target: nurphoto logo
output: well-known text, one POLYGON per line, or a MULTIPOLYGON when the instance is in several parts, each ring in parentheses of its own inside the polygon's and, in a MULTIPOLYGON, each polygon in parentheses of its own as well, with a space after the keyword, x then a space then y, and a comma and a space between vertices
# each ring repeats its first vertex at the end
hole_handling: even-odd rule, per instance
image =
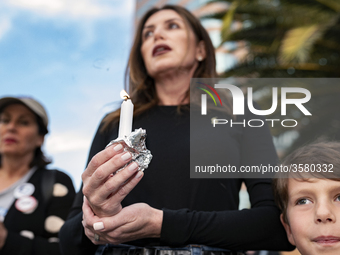
MULTIPOLYGON (((287 108, 288 104, 294 105, 306 116, 310 116, 312 115, 303 104, 307 103, 311 98, 311 94, 308 89, 296 87, 281 87, 281 116, 286 116, 287 108), (302 98, 287 98, 288 93, 299 93, 305 96, 302 98)), ((220 101, 222 107, 222 101, 215 88, 220 89, 228 89, 232 95, 233 107, 232 106, 233 115, 244 115, 245 97, 242 89, 234 85, 228 84, 215 84, 214 87, 201 82, 196 82, 203 85, 214 93, 220 101)), ((269 109, 259 110, 254 107, 253 98, 253 87, 247 87, 247 104, 249 111, 255 115, 264 116, 274 113, 278 106, 278 87, 272 87, 272 104, 269 109)), ((216 100, 211 92, 204 88, 198 87, 206 93, 201 95, 201 115, 207 115, 207 93, 209 95, 217 106, 216 100)), ((287 127, 295 127, 299 123, 294 119, 286 119, 282 120, 278 119, 265 119, 265 121, 271 122, 272 128, 275 122, 280 121, 282 126, 287 127), (293 122, 293 125, 288 125, 287 122, 293 122)), ((217 125, 223 125, 228 123, 232 126, 234 124, 241 124, 245 126, 247 121, 240 122, 236 122, 232 120, 214 118, 212 122, 213 128, 217 125)), ((264 121, 261 119, 250 119, 247 123, 249 127, 260 127, 264 125, 264 121), (258 122, 258 126, 254 124, 258 122)))

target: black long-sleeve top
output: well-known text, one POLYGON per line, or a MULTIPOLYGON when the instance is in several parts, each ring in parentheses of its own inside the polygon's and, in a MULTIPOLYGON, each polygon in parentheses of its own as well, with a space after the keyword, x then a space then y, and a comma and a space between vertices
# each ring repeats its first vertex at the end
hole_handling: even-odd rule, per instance
MULTIPOLYGON (((290 250, 294 247, 289 244, 279 218, 279 212, 274 202, 271 187, 271 180, 267 179, 190 179, 190 110, 183 110, 179 114, 176 106, 157 106, 134 119, 133 129, 141 127, 147 131, 147 148, 153 153, 153 158, 141 181, 122 202, 123 207, 135 203, 144 202, 155 208, 162 209, 164 213, 160 240, 150 239, 137 240, 134 244, 145 246, 152 244, 176 246, 182 246, 188 244, 202 244, 236 250, 290 250), (242 182, 245 182, 250 197, 251 209, 238 211, 239 197, 239 192, 242 182)), ((224 142, 228 145, 224 154, 228 162, 233 165, 276 164, 278 160, 268 127, 253 128, 236 125, 231 129, 221 125, 215 129, 223 135, 224 142)), ((93 254, 95 247, 85 235, 81 223, 82 194, 81 189, 76 198, 73 209, 60 234, 62 250, 64 254, 93 254)), ((117 126, 103 132, 97 131, 89 155, 89 160, 112 140, 116 139, 118 132, 117 126)), ((214 146, 213 141, 211 145, 201 149, 211 152, 214 146)), ((247 111, 245 119, 254 118, 251 113, 247 111)), ((211 137, 207 137, 202 130, 202 138, 208 141, 211 137)))
POLYGON ((61 226, 66 219, 75 196, 75 192, 72 181, 68 175, 55 169, 55 177, 51 178, 50 170, 43 168, 38 168, 27 182, 33 184, 35 188, 32 196, 37 200, 38 204, 36 208, 31 213, 24 213, 17 208, 15 200, 9 209, 5 219, 4 224, 8 231, 8 234, 4 245, 0 252, 1 255, 60 255, 58 235, 61 226), (44 190, 42 182, 51 182, 48 190, 44 190), (46 195, 42 192, 50 192, 51 194, 47 201, 46 195), (50 179, 52 178, 53 183, 50 179), (44 173, 48 171, 49 173, 44 173))

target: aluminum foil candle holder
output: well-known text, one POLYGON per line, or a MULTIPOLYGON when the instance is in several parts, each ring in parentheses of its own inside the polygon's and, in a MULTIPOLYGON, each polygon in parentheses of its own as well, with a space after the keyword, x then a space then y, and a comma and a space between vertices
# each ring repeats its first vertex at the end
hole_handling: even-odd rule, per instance
MULTIPOLYGON (((139 166, 138 170, 143 171, 147 168, 150 162, 151 162, 152 156, 151 152, 147 149, 145 144, 146 136, 146 130, 141 128, 139 128, 129 134, 131 135, 126 136, 123 138, 118 138, 114 140, 113 140, 105 147, 108 147, 114 144, 119 143, 123 145, 124 149, 124 151, 128 151, 132 154, 132 158, 130 162, 127 163, 124 167, 132 162, 136 162, 139 166)), ((118 170, 119 171, 122 169, 118 170)))

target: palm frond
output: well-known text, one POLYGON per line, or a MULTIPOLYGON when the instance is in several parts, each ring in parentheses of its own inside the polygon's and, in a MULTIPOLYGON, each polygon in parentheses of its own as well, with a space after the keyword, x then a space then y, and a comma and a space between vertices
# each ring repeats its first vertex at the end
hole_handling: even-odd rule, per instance
POLYGON ((228 10, 224 16, 223 15, 222 22, 222 31, 221 35, 222 37, 222 41, 226 41, 229 36, 231 32, 231 27, 233 20, 235 11, 237 7, 237 3, 235 0, 230 6, 228 10))
POLYGON ((292 29, 286 32, 286 34, 282 41, 279 54, 279 61, 283 64, 293 62, 302 63, 308 61, 310 57, 310 53, 313 46, 316 41, 322 37, 325 28, 317 25, 312 25, 310 26, 300 27, 292 29))
POLYGON ((320 3, 321 3, 339 13, 340 13, 340 2, 337 0, 315 0, 320 3))

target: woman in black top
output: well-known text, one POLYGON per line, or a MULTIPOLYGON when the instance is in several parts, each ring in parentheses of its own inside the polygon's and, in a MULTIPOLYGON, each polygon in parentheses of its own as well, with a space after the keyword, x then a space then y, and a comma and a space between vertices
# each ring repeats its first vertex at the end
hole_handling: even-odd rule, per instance
POLYGON ((60 254, 58 233, 68 214, 75 196, 74 188, 70 177, 64 173, 56 170, 47 170, 46 165, 50 163, 45 157, 41 149, 47 129, 48 121, 47 115, 42 105, 32 98, 5 97, 0 99, 0 255, 43 255, 50 254, 56 255, 60 254))
MULTIPOLYGON (((108 176, 129 162, 129 155, 124 153, 119 145, 104 148, 109 142, 117 137, 118 129, 119 110, 106 116, 99 127, 91 148, 88 167, 83 174, 83 189, 78 194, 71 214, 61 231, 62 250, 64 254, 93 254, 96 249, 92 242, 98 245, 107 243, 116 244, 128 242, 137 246, 146 247, 157 245, 183 246, 189 244, 209 245, 232 250, 262 249, 279 250, 291 249, 279 220, 279 212, 274 203, 271 188, 271 181, 267 179, 189 179, 190 142, 189 93, 190 78, 195 77, 212 78, 216 76, 214 49, 207 33, 196 18, 182 7, 174 6, 166 6, 160 9, 153 9, 146 13, 138 26, 128 65, 130 94, 135 107, 133 129, 141 127, 147 130, 147 147, 153 153, 153 158, 142 180, 143 174, 138 172, 133 163, 112 177, 108 176), (238 211, 238 194, 243 180, 246 183, 253 209, 238 211)), ((240 126, 223 132, 229 146, 225 154, 231 165, 276 164, 277 158, 268 127, 253 129, 240 126)), ((249 119, 253 117, 250 112, 246 112, 245 118, 249 119)))

